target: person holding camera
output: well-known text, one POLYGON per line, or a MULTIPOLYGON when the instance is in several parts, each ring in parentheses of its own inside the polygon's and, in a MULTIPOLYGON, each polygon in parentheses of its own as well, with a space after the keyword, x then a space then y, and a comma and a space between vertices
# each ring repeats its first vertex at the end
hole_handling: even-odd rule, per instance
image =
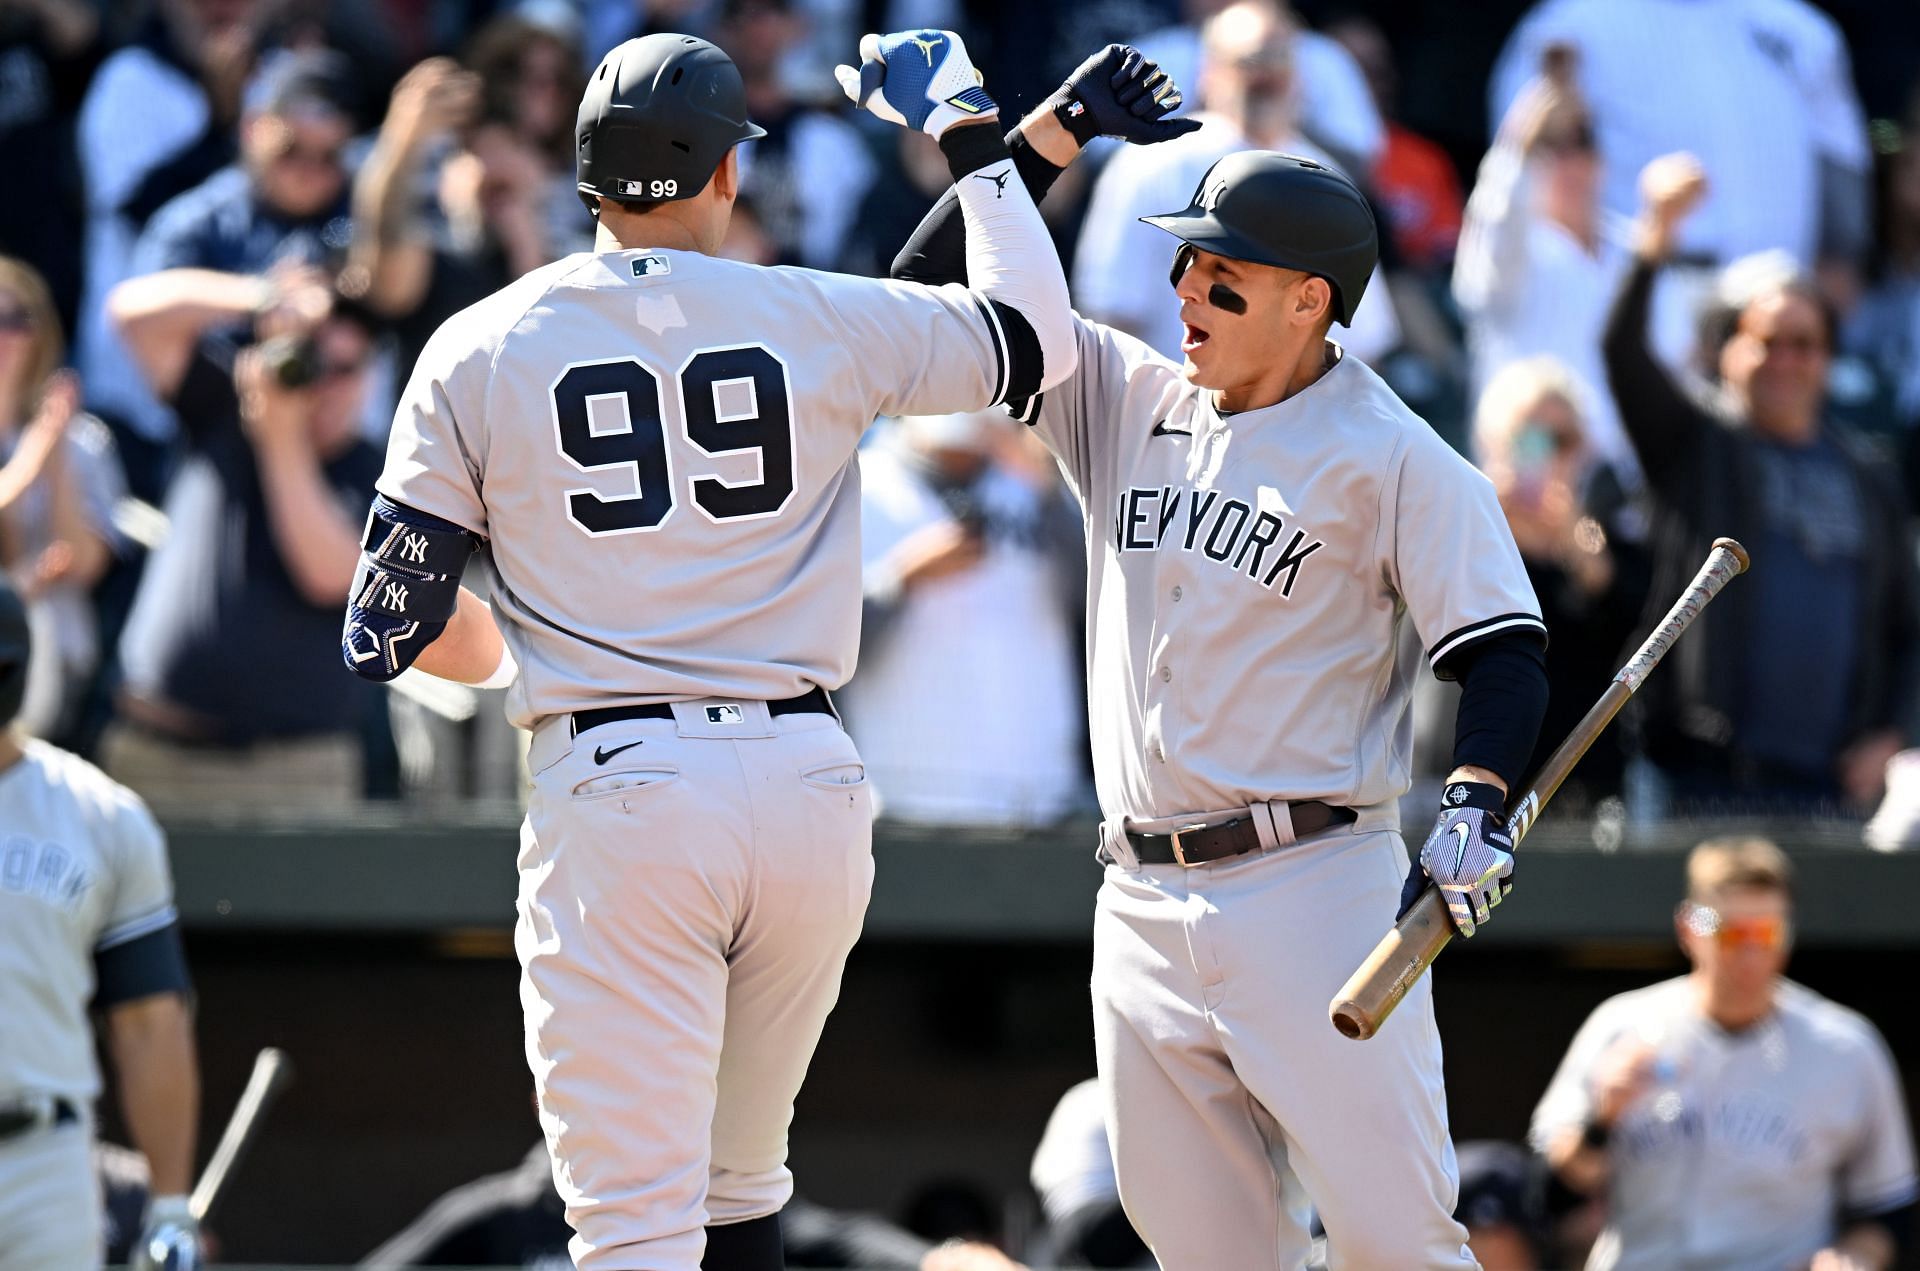
POLYGON ((359 433, 374 345, 365 315, 336 297, 319 271, 286 267, 263 279, 181 268, 128 281, 108 299, 112 317, 157 394, 177 411, 189 450, 167 500, 170 533, 146 568, 122 641, 121 716, 102 741, 107 770, 158 805, 334 808, 362 792, 361 728, 372 686, 338 674, 328 655, 337 639, 336 606, 349 590, 359 549, 356 509, 371 499, 382 457, 359 433))

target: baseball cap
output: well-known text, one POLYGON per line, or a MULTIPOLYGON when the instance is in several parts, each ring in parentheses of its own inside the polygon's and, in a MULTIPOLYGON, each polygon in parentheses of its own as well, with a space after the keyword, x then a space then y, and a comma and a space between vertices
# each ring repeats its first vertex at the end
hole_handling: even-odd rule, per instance
POLYGON ((284 52, 270 58, 249 84, 244 101, 245 113, 285 116, 311 112, 330 113, 351 121, 354 99, 351 70, 344 56, 331 50, 306 50, 297 52, 284 52))

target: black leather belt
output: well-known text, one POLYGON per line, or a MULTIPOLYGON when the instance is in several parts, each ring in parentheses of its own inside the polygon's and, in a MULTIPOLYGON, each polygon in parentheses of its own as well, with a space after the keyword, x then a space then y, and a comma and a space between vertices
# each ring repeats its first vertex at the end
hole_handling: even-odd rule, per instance
MULTIPOLYGON (((1169 835, 1128 832, 1127 838, 1138 861, 1143 864, 1169 864, 1196 865, 1258 850, 1260 846, 1258 831, 1250 817, 1242 817, 1222 824, 1181 830, 1169 835)), ((1302 801, 1288 804, 1295 838, 1303 838, 1338 824, 1353 823, 1358 814, 1351 808, 1330 805, 1317 801, 1302 801)))
MULTIPOLYGON (((42 1119, 38 1109, 18 1106, 0 1108, 0 1141, 9 1140, 41 1125, 42 1119)), ((53 1101, 50 1125, 55 1126, 77 1122, 80 1113, 74 1104, 63 1098, 57 1098, 53 1101)))
MULTIPOLYGON (((665 703, 654 704, 600 708, 575 712, 571 715, 573 735, 577 736, 591 729, 609 724, 638 719, 673 719, 672 705, 665 703)), ((827 691, 817 686, 805 693, 792 698, 766 702, 772 716, 806 713, 837 714, 827 691)), ((718 710, 723 708, 716 706, 710 709, 718 710)))

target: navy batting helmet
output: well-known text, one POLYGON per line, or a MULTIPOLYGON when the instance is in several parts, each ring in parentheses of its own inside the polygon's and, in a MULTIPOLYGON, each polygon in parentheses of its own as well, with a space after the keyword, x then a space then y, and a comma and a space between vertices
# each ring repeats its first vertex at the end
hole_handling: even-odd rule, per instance
POLYGON ((608 53, 590 79, 578 111, 576 126, 577 188, 589 210, 597 210, 596 197, 625 202, 659 202, 693 197, 703 189, 731 146, 767 134, 748 119, 743 78, 728 55, 710 42, 691 36, 662 33, 626 41, 608 53))
MULTIPOLYGON (((1378 259, 1378 232, 1370 205, 1354 183, 1333 169, 1308 159, 1269 151, 1243 151, 1221 158, 1204 175, 1189 206, 1183 211, 1141 218, 1199 249, 1230 258, 1301 271, 1324 279, 1332 289, 1334 315, 1348 326, 1378 259)), ((1185 265, 1185 251, 1176 255, 1175 280, 1185 265)))
POLYGON ((26 687, 27 664, 31 649, 31 639, 24 602, 4 582, 0 580, 0 728, 5 726, 17 716, 23 705, 26 687))

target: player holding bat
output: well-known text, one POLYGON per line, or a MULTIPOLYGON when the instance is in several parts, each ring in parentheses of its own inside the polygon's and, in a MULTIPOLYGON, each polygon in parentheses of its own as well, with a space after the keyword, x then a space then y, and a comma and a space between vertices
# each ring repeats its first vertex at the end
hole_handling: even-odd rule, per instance
POLYGON ((22 600, 0 582, 0 829, 0 1139, 0 1264, 28 1268, 85 1268, 101 1264, 101 1201, 91 1159, 94 1099, 101 1090, 88 1005, 102 1012, 127 1129, 151 1169, 151 1195, 141 1243, 194 1247, 196 1223, 188 1202, 200 1088, 188 1004, 190 985, 173 899, 164 836, 140 799, 76 756, 7 729, 22 702, 31 642, 22 600))

